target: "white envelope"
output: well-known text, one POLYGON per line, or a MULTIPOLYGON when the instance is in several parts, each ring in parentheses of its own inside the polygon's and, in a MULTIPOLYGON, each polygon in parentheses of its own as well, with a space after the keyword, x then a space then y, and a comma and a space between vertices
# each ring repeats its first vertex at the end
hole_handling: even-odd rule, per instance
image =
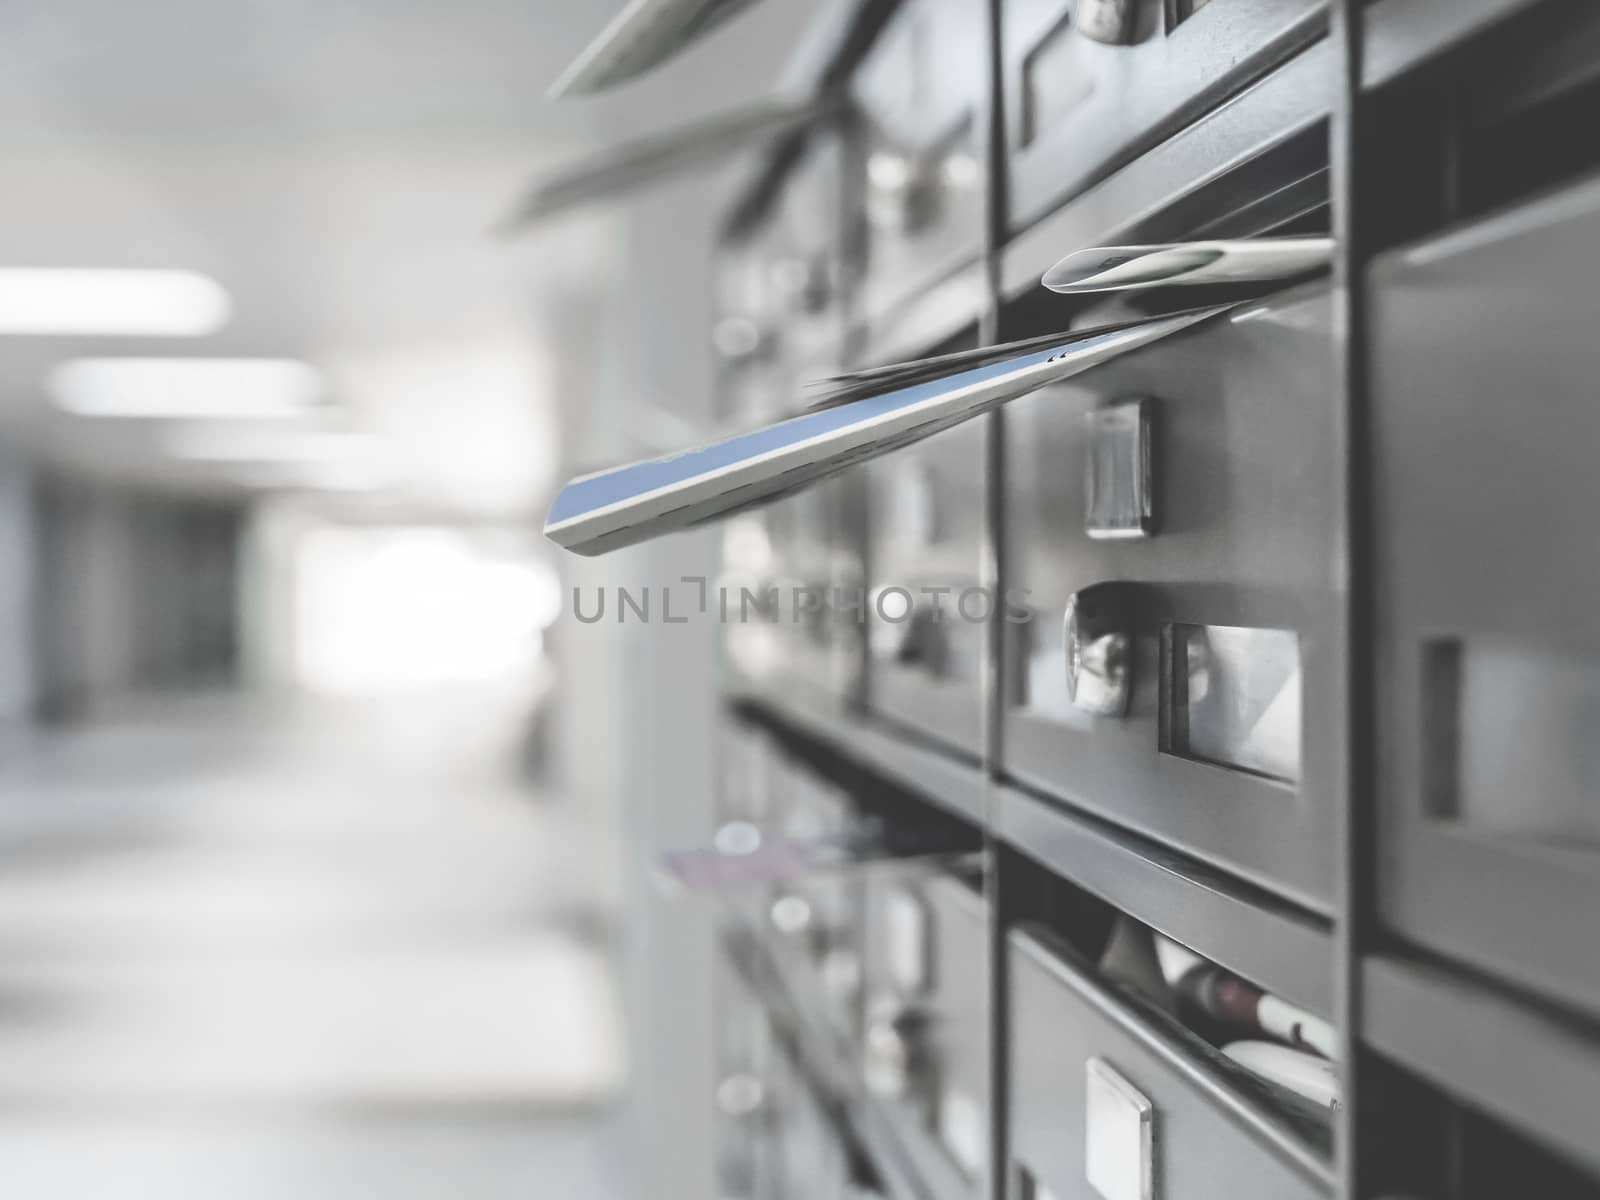
POLYGON ((1280 282, 1331 267, 1334 240, 1324 237, 1287 237, 1246 240, 1217 240, 1162 244, 1095 247, 1069 254, 1050 268, 1041 281, 1048 290, 1064 294, 1113 292, 1178 285, 1280 282))

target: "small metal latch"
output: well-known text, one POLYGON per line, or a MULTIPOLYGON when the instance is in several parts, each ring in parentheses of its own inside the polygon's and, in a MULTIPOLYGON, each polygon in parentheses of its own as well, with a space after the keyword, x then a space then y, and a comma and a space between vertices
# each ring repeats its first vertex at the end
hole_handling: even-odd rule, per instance
POLYGON ((1079 0, 1074 13, 1074 21, 1079 31, 1090 40, 1112 45, 1129 45, 1135 36, 1136 0, 1079 0))
POLYGON ((1154 400, 1138 396, 1087 412, 1087 447, 1085 467, 1085 532, 1094 540, 1119 540, 1148 538, 1155 532, 1155 483, 1152 463, 1154 400))
POLYGON ((1087 1062, 1086 1077, 1085 1175, 1089 1184, 1103 1200, 1154 1200, 1155 1112, 1153 1103, 1105 1060, 1093 1057, 1087 1062))
POLYGON ((948 664, 949 648, 948 637, 937 606, 918 602, 912 608, 895 655, 896 661, 903 665, 920 667, 936 678, 945 673, 948 664))

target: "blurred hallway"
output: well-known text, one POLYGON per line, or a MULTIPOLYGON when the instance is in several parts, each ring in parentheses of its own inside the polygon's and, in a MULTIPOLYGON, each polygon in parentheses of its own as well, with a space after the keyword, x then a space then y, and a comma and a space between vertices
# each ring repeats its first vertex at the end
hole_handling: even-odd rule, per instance
POLYGON ((718 631, 712 625, 595 627, 564 620, 571 590, 715 572, 717 534, 596 563, 563 557, 538 534, 551 494, 571 469, 619 461, 717 419, 709 324, 723 202, 766 154, 755 147, 507 238, 503 223, 535 181, 689 125, 789 97, 797 51, 825 51, 816 5, 751 5, 696 51, 604 96, 551 104, 546 89, 622 8, 620 0, 419 4, 71 0, 0 9, 0 152, 9 168, 0 221, 0 1197, 30 1200, 477 1200, 715 1195, 714 927, 694 902, 664 903, 647 870, 660 849, 704 842, 713 811, 718 631))
POLYGON ((486 694, 447 697, 282 703, 218 696, 140 702, 67 732, 34 734, 0 769, 0 1188, 31 1200, 106 1196, 222 1200, 560 1196, 572 1200, 616 1196, 621 1188, 613 1101, 625 1071, 617 997, 587 914, 600 910, 581 877, 585 835, 559 803, 516 782, 522 707, 486 694))

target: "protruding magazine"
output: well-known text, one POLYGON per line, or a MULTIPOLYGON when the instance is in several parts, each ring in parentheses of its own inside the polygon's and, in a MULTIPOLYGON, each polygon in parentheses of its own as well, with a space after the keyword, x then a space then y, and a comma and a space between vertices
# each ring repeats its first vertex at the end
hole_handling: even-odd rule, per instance
POLYGON ((980 350, 984 364, 971 368, 958 356, 944 360, 950 370, 933 379, 903 387, 901 372, 865 377, 864 395, 757 430, 736 434, 705 446, 588 475, 569 482, 557 496, 546 519, 545 534, 562 547, 584 555, 596 555, 729 514, 948 429, 1028 393, 1165 338, 1226 311, 1228 306, 1213 306, 1171 315, 1139 319, 1021 345, 980 350), (1011 355, 988 362, 996 353, 1011 355))

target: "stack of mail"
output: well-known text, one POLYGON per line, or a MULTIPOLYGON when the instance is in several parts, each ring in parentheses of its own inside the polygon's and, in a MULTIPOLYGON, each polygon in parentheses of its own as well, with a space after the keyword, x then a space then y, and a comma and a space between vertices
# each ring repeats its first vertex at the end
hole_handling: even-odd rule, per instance
MULTIPOLYGON (((1232 303, 1192 309, 883 368, 825 381, 832 388, 812 410, 761 429, 738 433, 701 447, 580 477, 569 482, 555 498, 544 533, 565 549, 591 556, 730 514, 943 431, 1013 400, 1233 310, 1232 303)), ((1101 248, 1068 256, 1045 276, 1046 286, 1065 292, 1118 291, 1192 284, 1280 283, 1328 266, 1333 249, 1329 239, 1284 238, 1247 242, 1202 242, 1173 245, 1101 248)))

